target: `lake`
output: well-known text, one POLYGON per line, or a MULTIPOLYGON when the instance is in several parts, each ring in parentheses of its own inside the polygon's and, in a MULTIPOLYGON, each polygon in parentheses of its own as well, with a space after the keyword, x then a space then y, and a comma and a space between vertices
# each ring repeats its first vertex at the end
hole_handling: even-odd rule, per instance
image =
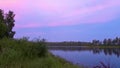
POLYGON ((58 46, 60 47, 56 46, 53 46, 49 47, 49 50, 53 55, 58 56, 74 64, 78 65, 82 66, 80 65, 90 68, 92 68, 96 66, 101 66, 101 68, 104 66, 102 65, 110 66, 112 68, 120 68, 120 48, 103 48, 105 49, 101 48, 91 48, 87 47, 75 46, 76 47, 72 46, 67 46, 69 47, 65 46, 58 46))

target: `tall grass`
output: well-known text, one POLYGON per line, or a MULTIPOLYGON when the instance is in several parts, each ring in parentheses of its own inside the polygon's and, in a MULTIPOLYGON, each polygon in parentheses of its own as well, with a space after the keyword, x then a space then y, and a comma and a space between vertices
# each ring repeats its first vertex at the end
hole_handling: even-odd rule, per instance
POLYGON ((22 62, 29 59, 33 59, 38 57, 42 57, 46 56, 47 52, 47 50, 45 44, 44 45, 42 41, 33 42, 29 42, 27 39, 23 38, 18 40, 3 38, 5 39, 1 39, 0 42, 0 65, 1 67, 5 67, 18 62, 22 62))
POLYGON ((46 45, 45 47, 45 43, 44 41, 46 40, 39 40, 39 39, 33 42, 34 41, 28 41, 28 39, 24 37, 25 38, 19 39, 9 39, 5 38, 0 40, 0 68, 78 68, 77 66, 71 65, 71 64, 61 60, 60 59, 55 57, 50 54, 49 53, 47 50, 46 45))

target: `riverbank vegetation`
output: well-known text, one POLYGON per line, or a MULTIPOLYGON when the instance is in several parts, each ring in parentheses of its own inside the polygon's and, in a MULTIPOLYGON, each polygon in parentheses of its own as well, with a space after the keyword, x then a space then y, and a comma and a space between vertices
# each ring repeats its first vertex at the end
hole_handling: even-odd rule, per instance
POLYGON ((0 39, 0 68, 78 68, 78 67, 73 65, 68 62, 64 61, 64 60, 51 55, 48 51, 45 45, 45 42, 43 40, 39 40, 38 42, 38 40, 33 42, 34 41, 29 41, 25 38, 19 39, 13 39, 3 38, 5 39, 0 39))

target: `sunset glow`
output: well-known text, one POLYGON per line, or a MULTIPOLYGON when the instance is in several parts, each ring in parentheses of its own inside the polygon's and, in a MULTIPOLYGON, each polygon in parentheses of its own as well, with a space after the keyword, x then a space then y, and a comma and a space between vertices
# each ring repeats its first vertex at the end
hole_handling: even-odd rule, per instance
POLYGON ((16 32, 16 33, 15 37, 18 38, 25 36, 29 36, 32 38, 40 36, 45 38, 49 41, 89 41, 96 38, 97 39, 103 39, 107 37, 110 38, 112 38, 116 36, 120 36, 119 26, 117 25, 120 25, 120 1, 118 0, 0 0, 0 9, 2 9, 6 12, 10 10, 14 11, 14 12, 16 15, 15 19, 16 21, 15 23, 16 25, 14 29, 16 32))

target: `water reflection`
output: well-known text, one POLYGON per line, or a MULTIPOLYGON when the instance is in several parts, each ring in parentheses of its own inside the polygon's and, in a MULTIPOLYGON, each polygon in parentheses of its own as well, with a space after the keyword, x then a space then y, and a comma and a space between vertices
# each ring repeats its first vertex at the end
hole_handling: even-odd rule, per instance
POLYGON ((95 49, 92 49, 93 53, 95 54, 99 53, 98 54, 103 52, 105 55, 114 55, 118 57, 120 57, 120 48, 99 48, 95 49))
POLYGON ((77 47, 69 46, 70 47, 64 46, 58 46, 60 47, 56 46, 50 46, 52 47, 47 47, 51 50, 57 50, 70 51, 90 51, 94 54, 98 54, 103 53, 106 55, 114 55, 118 57, 120 57, 120 48, 92 48, 84 46, 75 46, 77 47))
POLYGON ((58 46, 60 47, 56 46, 51 46, 53 47, 48 47, 50 52, 56 56, 58 56, 67 60, 68 61, 72 62, 73 64, 77 64, 81 66, 81 65, 86 66, 89 68, 93 68, 94 66, 98 66, 102 65, 99 63, 102 62, 106 65, 109 63, 111 68, 120 68, 120 48, 93 48, 82 46, 83 47, 79 46, 74 46, 76 47, 70 46, 58 46))

